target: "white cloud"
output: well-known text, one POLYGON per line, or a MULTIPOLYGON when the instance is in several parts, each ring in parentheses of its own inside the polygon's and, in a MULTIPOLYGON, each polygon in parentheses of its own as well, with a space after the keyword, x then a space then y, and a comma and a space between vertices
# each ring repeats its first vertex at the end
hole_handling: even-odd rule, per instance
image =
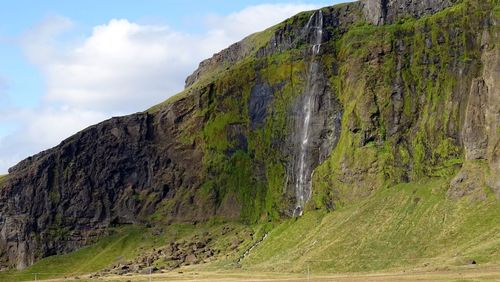
POLYGON ((302 11, 317 9, 318 5, 306 4, 260 4, 262 5, 251 6, 237 12, 224 16, 214 15, 208 16, 206 22, 213 33, 223 34, 234 39, 238 38, 240 39, 254 32, 263 30, 276 24, 302 11))
MULTIPOLYGON (((164 26, 153 26, 141 25, 124 20, 115 19, 104 25, 96 26, 90 36, 82 41, 80 45, 70 48, 66 46, 54 45, 40 53, 36 48, 28 47, 26 51, 33 62, 37 63, 45 76, 47 85, 47 94, 44 98, 45 102, 49 104, 55 103, 72 107, 110 112, 131 112, 143 110, 152 105, 159 102, 182 89, 182 78, 192 65, 190 54, 191 48, 185 46, 194 44, 195 40, 190 35, 176 32, 164 26)), ((29 35, 24 43, 29 46, 33 46, 29 35)))
MULTIPOLYGON (((204 21, 208 29, 203 33, 192 34, 174 30, 167 26, 137 24, 124 19, 112 19, 108 23, 94 27, 90 35, 82 37, 78 37, 71 33, 75 25, 71 20, 63 17, 49 17, 26 33, 21 42, 28 59, 40 69, 46 82, 46 93, 42 100, 42 104, 35 110, 21 110, 19 114, 10 115, 9 119, 21 125, 14 133, 0 139, 0 172, 26 156, 58 144, 63 139, 91 124, 112 116, 140 111, 164 100, 182 90, 185 77, 193 71, 201 60, 254 32, 262 30, 279 22, 301 11, 318 8, 314 5, 294 4, 265 4, 246 8, 240 11, 225 16, 215 15, 208 16, 204 21)), ((6 122, 4 117, 0 122, 6 122)))

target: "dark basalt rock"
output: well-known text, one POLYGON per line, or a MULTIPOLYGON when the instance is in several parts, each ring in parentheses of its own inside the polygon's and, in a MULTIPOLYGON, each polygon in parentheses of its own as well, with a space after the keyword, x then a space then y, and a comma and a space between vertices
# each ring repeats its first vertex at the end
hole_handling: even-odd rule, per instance
POLYGON ((500 48, 491 48, 492 44, 500 38, 500 31, 496 29, 490 34, 484 31, 481 44, 483 50, 481 58, 484 67, 480 76, 472 80, 465 110, 464 124, 462 128, 461 139, 463 143, 466 162, 458 174, 452 179, 448 193, 452 198, 460 198, 486 186, 491 188, 499 200, 500 198, 500 131, 500 81, 500 48))
POLYGON ((268 108, 273 99, 273 95, 274 91, 267 83, 260 82, 253 86, 250 93, 249 110, 249 114, 252 127, 255 128, 263 124, 267 116, 268 108))
POLYGON ((363 9, 368 21, 376 25, 389 24, 393 23, 405 17, 420 17, 428 14, 432 14, 442 10, 452 5, 458 1, 456 0, 362 0, 363 9))
MULTIPOLYGON (((190 98, 180 101, 155 114, 141 113, 109 120, 87 129, 62 142, 59 146, 29 158, 10 169, 8 179, 0 191, 0 248, 9 262, 20 268, 28 266, 41 257, 75 250, 93 241, 96 237, 105 233, 105 228, 113 224, 139 223, 146 217, 154 212, 160 200, 173 198, 180 189, 196 189, 200 184, 200 174, 201 154, 196 144, 187 145, 177 142, 179 116, 190 116, 194 109, 190 98)), ((196 208, 196 202, 189 206, 179 201, 171 214, 165 216, 180 221, 204 220, 215 212, 208 202, 196 208)))

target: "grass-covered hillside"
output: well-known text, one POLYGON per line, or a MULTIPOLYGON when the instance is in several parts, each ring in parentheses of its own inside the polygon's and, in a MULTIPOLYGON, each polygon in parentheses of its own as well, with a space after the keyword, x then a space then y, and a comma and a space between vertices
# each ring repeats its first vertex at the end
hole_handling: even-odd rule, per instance
MULTIPOLYGON (((97 243, 68 254, 48 257, 21 271, 10 271, 0 272, 0 281, 22 281, 38 279, 88 277, 92 274, 100 276, 112 274, 120 269, 114 267, 122 266, 130 263, 141 268, 137 273, 149 273, 150 267, 156 269, 152 272, 178 270, 178 266, 198 265, 216 261, 218 266, 227 265, 226 268, 235 268, 238 257, 253 244, 253 238, 260 235, 265 229, 264 225, 248 226, 236 223, 212 222, 198 225, 186 224, 180 224, 165 226, 130 226, 118 227, 111 229, 111 234, 101 239, 97 243), (190 252, 186 250, 205 240, 207 241, 208 248, 213 254, 198 261, 180 260, 174 260, 171 255, 163 255, 158 258, 153 258, 157 251, 173 243, 180 243, 182 252, 190 252), (140 263, 136 258, 140 258, 140 263), (144 265, 141 264, 144 259, 144 265)), ((196 257, 200 257, 197 253, 196 257)))
MULTIPOLYGON (((196 225, 180 225, 149 227, 133 227, 119 228, 110 236, 101 240, 95 245, 70 254, 46 258, 21 272, 0 273, 0 281, 17 281, 33 279, 36 272, 38 278, 83 277, 114 265, 122 265, 138 256, 151 253, 172 242, 188 240, 210 233, 213 248, 225 251, 214 259, 190 265, 186 264, 174 271, 202 272, 211 271, 254 273, 274 272, 285 273, 303 273, 308 269, 315 274, 354 272, 429 270, 446 270, 475 263, 479 267, 500 264, 500 203, 492 193, 486 191, 486 196, 480 198, 472 196, 456 201, 448 199, 446 195, 447 181, 430 179, 416 183, 403 184, 379 190, 371 196, 357 203, 329 213, 322 211, 307 212, 305 216, 265 225, 246 225, 218 222, 196 225), (238 263, 239 258, 267 233, 267 237, 259 243, 238 263)), ((164 259, 151 260, 151 265, 161 269, 168 264, 164 259)))
POLYGON ((480 265, 500 263, 500 201, 488 190, 485 197, 478 198, 473 196, 456 201, 446 198, 447 182, 443 180, 426 180, 418 183, 403 184, 379 190, 369 197, 350 206, 328 213, 317 211, 308 213, 303 218, 287 220, 271 231, 268 238, 256 248, 243 265, 244 269, 259 271, 265 270, 283 272, 291 271, 300 272, 309 267, 316 272, 357 272, 381 270, 422 268, 433 269, 443 269, 449 266, 467 265, 475 262, 480 265))

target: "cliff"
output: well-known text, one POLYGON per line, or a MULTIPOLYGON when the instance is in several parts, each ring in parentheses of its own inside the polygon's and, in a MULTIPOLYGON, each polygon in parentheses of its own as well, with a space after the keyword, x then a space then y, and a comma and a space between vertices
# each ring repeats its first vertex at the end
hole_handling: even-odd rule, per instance
POLYGON ((205 221, 210 219, 237 220, 249 223, 300 215, 314 209, 334 210, 339 206, 351 204, 383 187, 435 177, 450 179, 448 194, 451 200, 483 192, 485 186, 500 198, 499 91, 500 64, 498 1, 483 0, 445 1, 379 1, 365 0, 302 13, 265 31, 253 35, 206 60, 186 81, 186 88, 182 94, 146 112, 112 119, 91 127, 69 138, 56 147, 24 160, 9 171, 9 175, 0 181, 0 266, 23 268, 44 257, 76 250, 106 233, 109 226, 124 224, 144 224, 205 221))
POLYGON ((409 17, 416 17, 418 18, 429 14, 433 14, 446 8, 449 7, 458 2, 457 0, 427 0, 423 1, 419 0, 363 0, 362 3, 363 7, 363 11, 369 21, 375 25, 390 24, 397 22, 399 20, 409 17))

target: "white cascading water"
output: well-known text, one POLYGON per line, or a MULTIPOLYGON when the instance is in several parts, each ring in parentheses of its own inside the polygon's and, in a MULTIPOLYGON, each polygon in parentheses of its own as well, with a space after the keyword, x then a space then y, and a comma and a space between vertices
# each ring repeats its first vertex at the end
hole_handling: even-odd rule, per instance
POLYGON ((318 69, 318 64, 315 59, 316 55, 319 54, 321 46, 323 33, 323 15, 321 10, 317 11, 310 18, 304 29, 307 35, 313 29, 312 45, 312 56, 308 75, 303 107, 302 112, 304 118, 300 128, 300 136, 301 138, 298 162, 298 176, 295 183, 296 201, 296 206, 294 212, 294 216, 301 216, 303 212, 305 204, 311 197, 311 170, 310 165, 306 161, 306 157, 309 153, 310 148, 309 144, 311 115, 313 108, 313 97, 317 90, 314 81, 317 75, 318 69))

